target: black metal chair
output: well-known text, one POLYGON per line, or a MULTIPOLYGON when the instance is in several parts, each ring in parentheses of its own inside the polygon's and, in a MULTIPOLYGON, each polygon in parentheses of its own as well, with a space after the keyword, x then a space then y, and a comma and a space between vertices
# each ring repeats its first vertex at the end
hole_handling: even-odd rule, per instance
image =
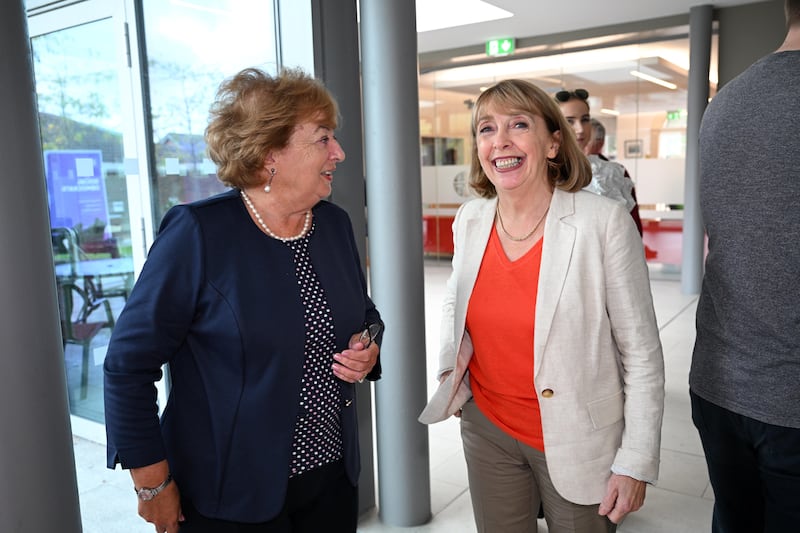
POLYGON ((68 344, 80 345, 83 349, 82 360, 80 399, 86 399, 88 391, 88 381, 92 340, 105 328, 113 329, 115 322, 109 301, 105 298, 98 297, 91 281, 85 279, 83 287, 74 280, 59 280, 59 299, 64 347, 68 344), (98 319, 92 316, 95 312, 102 309, 105 315, 99 314, 98 319))

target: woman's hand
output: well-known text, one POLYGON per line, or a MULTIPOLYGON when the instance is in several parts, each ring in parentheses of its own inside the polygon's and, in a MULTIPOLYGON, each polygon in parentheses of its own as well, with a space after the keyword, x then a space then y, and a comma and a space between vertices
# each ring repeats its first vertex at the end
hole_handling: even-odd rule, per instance
POLYGON ((379 346, 374 342, 362 340, 362 333, 360 332, 353 335, 349 342, 349 349, 344 350, 340 353, 335 353, 333 357, 336 362, 332 365, 332 369, 335 376, 344 381, 352 383, 358 382, 362 382, 376 364, 380 350, 379 346), (365 349, 365 343, 369 345, 365 349))
POLYGON ((607 492, 599 506, 598 514, 603 515, 608 517, 610 521, 616 524, 620 523, 624 516, 641 508, 644 502, 646 490, 646 482, 638 480, 628 476, 612 474, 607 485, 607 492))
MULTIPOLYGON (((154 525, 156 533, 179 533, 179 522, 185 521, 181 510, 180 501, 180 494, 175 481, 171 481, 168 485, 151 500, 147 501, 138 500, 138 514, 146 521, 154 525)), ((144 467, 131 469, 130 472, 133 479, 135 488, 147 487, 151 488, 159 486, 167 477, 169 473, 169 468, 166 460, 144 467)))

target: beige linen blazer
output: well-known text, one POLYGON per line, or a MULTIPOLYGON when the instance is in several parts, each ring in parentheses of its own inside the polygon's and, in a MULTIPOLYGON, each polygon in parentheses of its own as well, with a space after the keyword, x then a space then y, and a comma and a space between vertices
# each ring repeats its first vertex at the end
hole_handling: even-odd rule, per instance
MULTIPOLYGON (((630 216, 618 202, 587 192, 570 193, 555 189, 546 220, 534 327, 534 378, 532 384, 539 398, 547 464, 554 486, 563 497, 578 504, 596 504, 603 498, 611 471, 654 483, 658 475, 664 392, 663 358, 641 239, 630 216)), ((441 421, 456 413, 471 396, 467 367, 472 354, 472 344, 465 325, 468 304, 494 220, 497 198, 471 200, 460 207, 453 224, 454 240, 453 272, 447 283, 442 315, 439 375, 452 371, 434 394, 418 419, 427 424, 441 421)))

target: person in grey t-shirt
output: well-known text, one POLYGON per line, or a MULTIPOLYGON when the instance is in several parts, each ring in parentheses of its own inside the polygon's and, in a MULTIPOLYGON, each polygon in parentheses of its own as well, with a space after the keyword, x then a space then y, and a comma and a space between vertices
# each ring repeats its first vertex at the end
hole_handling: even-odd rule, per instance
POLYGON ((785 0, 788 32, 782 47, 752 65, 722 88, 705 111, 700 132, 700 200, 710 248, 696 317, 697 333, 689 379, 693 419, 701 437, 715 498, 712 528, 713 533, 787 532, 800 530, 800 281, 800 139, 797 122, 800 112, 800 0, 785 0))

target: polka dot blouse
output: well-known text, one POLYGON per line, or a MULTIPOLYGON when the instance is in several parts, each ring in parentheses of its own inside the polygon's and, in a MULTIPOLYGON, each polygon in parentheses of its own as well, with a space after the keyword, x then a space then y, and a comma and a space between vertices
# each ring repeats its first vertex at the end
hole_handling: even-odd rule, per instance
POLYGON ((332 356, 335 350, 335 339, 332 315, 325 293, 313 268, 309 252, 309 238, 316 228, 313 223, 310 231, 303 238, 285 243, 293 250, 296 276, 304 309, 305 327, 305 358, 301 387, 299 411, 294 432, 289 477, 293 477, 342 458, 342 441, 340 415, 341 410, 340 387, 331 370, 332 356))

